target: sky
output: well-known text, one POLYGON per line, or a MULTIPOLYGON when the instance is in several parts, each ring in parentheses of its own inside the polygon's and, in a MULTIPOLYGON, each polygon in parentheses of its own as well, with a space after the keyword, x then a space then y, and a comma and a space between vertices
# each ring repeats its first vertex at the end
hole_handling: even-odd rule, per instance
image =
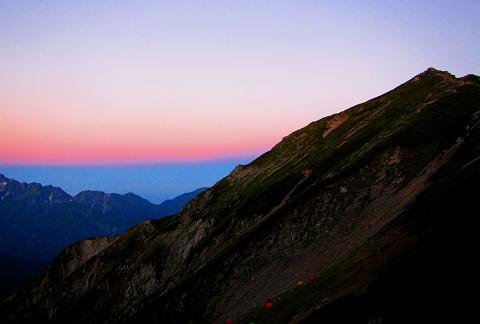
POLYGON ((269 149, 285 135, 313 121, 383 93, 431 66, 460 75, 480 72, 480 1, 474 1, 274 1, 0 1, 0 164, 108 164, 195 161, 259 154, 269 149))
MULTIPOLYGON (((227 161, 233 165, 260 155, 291 132, 325 116, 338 112, 390 90, 431 66, 462 76, 469 73, 480 74, 480 0, 330 1, 315 0, 189 1, 120 1, 26 1, 0 0, 0 165, 21 180, 43 179, 41 173, 53 166, 71 167, 72 175, 76 167, 124 166, 125 176, 131 175, 129 166, 171 165, 175 164, 208 166, 216 170, 218 179, 228 172, 216 162, 227 161)), ((72 180, 57 183, 72 187, 72 180)), ((210 176, 205 176, 204 185, 211 184, 210 176)))

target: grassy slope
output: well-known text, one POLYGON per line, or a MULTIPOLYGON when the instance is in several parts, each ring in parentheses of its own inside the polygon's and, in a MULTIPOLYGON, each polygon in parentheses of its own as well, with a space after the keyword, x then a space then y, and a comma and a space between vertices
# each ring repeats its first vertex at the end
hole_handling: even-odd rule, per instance
MULTIPOLYGON (((479 86, 451 81, 444 82, 445 75, 434 71, 423 74, 418 81, 409 82, 380 97, 347 110, 351 118, 325 138, 322 136, 327 126, 328 117, 313 123, 287 137, 270 151, 244 168, 257 170, 232 184, 228 178, 213 187, 212 198, 208 203, 208 208, 199 213, 198 217, 215 220, 216 227, 191 254, 191 258, 209 246, 216 237, 228 230, 232 223, 254 216, 268 213, 302 177, 302 172, 310 167, 314 174, 296 190, 284 210, 300 205, 321 188, 341 178, 354 173, 361 167, 366 165, 380 153, 398 146, 409 148, 420 148, 421 153, 415 163, 408 166, 410 178, 416 176, 437 153, 451 145, 459 136, 465 133, 464 128, 480 105, 479 86), (345 142, 345 135, 365 120, 369 122, 345 142), (420 114, 415 110, 426 103, 426 107, 420 114), (434 100, 428 100, 431 93, 435 93, 434 100)), ((202 291, 208 283, 198 279, 216 273, 224 260, 235 254, 241 247, 243 243, 257 240, 263 228, 274 226, 282 219, 256 224, 252 230, 231 234, 232 240, 210 259, 199 272, 187 274, 173 292, 155 301, 154 305, 167 303, 170 298, 173 304, 181 300, 181 295, 188 291, 202 301, 202 291), (191 292, 193 286, 198 293, 191 292)), ((284 313, 291 308, 291 315, 299 312, 301 303, 290 302, 319 300, 301 290, 309 288, 300 286, 298 296, 295 292, 292 299, 279 306, 281 319, 272 316, 272 323, 279 323, 288 318, 284 313)), ((391 245, 379 233, 375 241, 371 241, 364 246, 377 246, 380 251, 372 267, 377 272, 377 266, 383 267, 383 259, 387 257, 381 247, 391 245)), ((398 262, 395 255, 414 245, 417 239, 414 233, 405 233, 398 250, 392 249, 391 253, 395 256, 392 262, 398 262)), ((339 296, 347 294, 350 290, 342 291, 343 284, 341 278, 330 278, 331 288, 339 296)), ((201 303, 188 310, 194 315, 207 311, 201 303)), ((172 314, 166 313, 158 317, 172 315, 172 321, 185 315, 185 322, 193 319, 187 314, 172 314)), ((371 249, 366 249, 357 256, 356 262, 372 256, 365 255, 371 249)), ((351 264, 343 267, 346 276, 356 269, 351 264)), ((379 276, 378 272, 359 274, 372 278, 379 276)), ((333 269, 330 275, 338 276, 341 271, 333 269)), ((269 322, 268 317, 261 317, 260 323, 269 322)), ((365 289, 369 283, 367 279, 360 288, 365 289)))
MULTIPOLYGON (((318 274, 319 279, 275 297, 273 309, 257 308, 241 319, 240 323, 284 323, 288 322, 321 323, 341 323, 345 322, 366 323, 381 318, 384 323, 427 322, 449 318, 457 320, 465 315, 465 304, 458 305, 471 277, 465 277, 469 273, 472 239, 470 230, 474 224, 472 212, 477 209, 478 189, 480 182, 480 161, 473 158, 480 156, 480 144, 479 128, 472 130, 463 147, 445 167, 432 180, 428 189, 417 198, 415 202, 396 219, 342 261, 318 274)), ((452 141, 462 131, 456 125, 462 125, 480 106, 478 99, 470 102, 472 92, 478 92, 478 87, 468 86, 463 91, 435 103, 428 113, 420 116, 401 116, 400 121, 408 118, 408 128, 391 145, 411 146, 434 142, 439 145, 452 141)))
MULTIPOLYGON (((270 151, 246 166, 260 170, 243 185, 241 180, 232 187, 225 178, 213 188, 214 199, 210 200, 208 210, 198 217, 217 219, 219 233, 235 216, 244 217, 267 213, 270 208, 278 203, 285 195, 302 177, 303 170, 313 168, 313 174, 303 186, 303 190, 296 190, 296 196, 300 196, 308 191, 313 191, 345 174, 353 172, 373 158, 379 152, 400 145, 407 147, 416 146, 436 146, 432 153, 451 144, 462 131, 463 126, 479 106, 478 86, 449 83, 442 83, 442 76, 433 73, 424 75, 420 81, 407 83, 382 96, 347 110, 351 117, 341 126, 324 139, 323 135, 328 117, 313 123, 287 137, 270 151), (461 92, 441 98, 432 104, 419 115, 414 110, 426 101, 429 93, 447 93, 457 87, 461 87, 461 92), (369 123, 344 142, 345 134, 367 119, 369 123), (268 172, 278 168, 274 173, 268 172)), ((418 163, 412 171, 412 175, 419 171, 432 156, 428 155, 419 158, 418 163)), ((297 203, 291 199, 292 204, 297 203)))
POLYGON ((473 240, 469 229, 475 222, 471 213, 477 208, 478 190, 480 183, 480 159, 461 169, 470 162, 472 156, 480 156, 479 137, 478 132, 467 147, 457 153, 455 159, 436 175, 429 187, 405 212, 345 259, 320 273, 317 280, 289 291, 275 298, 273 309, 256 308, 242 319, 239 323, 285 323, 289 322, 316 323, 366 323, 375 318, 381 318, 384 323, 427 322, 449 318, 457 320, 467 314, 462 311, 466 304, 460 305, 472 277, 468 277, 473 240))
MULTIPOLYGON (((348 120, 327 136, 323 136, 331 118, 325 118, 291 134, 269 152, 220 182, 185 209, 179 217, 134 228, 121 237, 108 249, 76 271, 68 281, 56 286, 48 298, 55 298, 65 291, 79 292, 75 288, 93 268, 97 269, 92 287, 69 299, 61 299, 60 304, 64 311, 57 320, 68 319, 74 313, 78 320, 103 320, 109 317, 110 306, 120 301, 132 272, 120 272, 119 267, 135 269, 146 263, 157 265, 157 273, 162 271, 163 263, 168 261, 169 246, 163 246, 162 237, 175 229, 181 230, 191 221, 200 220, 211 223, 212 227, 189 254, 173 288, 166 295, 154 295, 141 302, 144 319, 156 319, 162 322, 197 322, 208 313, 206 302, 216 288, 215 276, 221 274, 228 278, 229 273, 222 274, 224 262, 231 259, 249 243, 260 242, 263 235, 282 225, 282 217, 295 208, 304 205, 316 192, 350 175, 355 175, 359 169, 367 165, 381 153, 399 146, 414 149, 419 153, 411 164, 405 166, 406 183, 412 178, 443 149, 451 145, 457 137, 465 133, 464 127, 480 106, 480 91, 478 86, 448 79, 447 74, 430 71, 421 75, 418 81, 413 80, 382 96, 347 110, 348 120), (290 193, 289 199, 274 218, 262 219, 290 193), (309 177, 304 176, 307 169, 311 170, 309 177), (104 287, 111 287, 107 294, 104 287), (415 112, 424 105, 420 113, 415 112)), ((419 236, 410 228, 409 217, 406 213, 398 224, 390 225, 398 237, 380 233, 345 260, 318 275, 319 279, 313 283, 290 291, 276 299, 274 313, 256 309, 244 319, 255 318, 255 323, 287 321, 297 314, 311 319, 316 316, 315 308, 347 295, 365 293, 370 283, 384 272, 383 268, 402 262, 397 258, 419 242, 419 236)), ((470 150, 464 159, 470 159, 476 152, 470 150)))

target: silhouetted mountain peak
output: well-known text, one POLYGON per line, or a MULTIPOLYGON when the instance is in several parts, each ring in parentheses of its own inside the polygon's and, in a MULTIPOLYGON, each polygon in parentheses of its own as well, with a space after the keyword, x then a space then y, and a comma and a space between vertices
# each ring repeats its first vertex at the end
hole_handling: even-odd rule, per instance
POLYGON ((475 83, 480 85, 480 76, 472 74, 469 74, 461 78, 460 79, 465 82, 475 83))
POLYGON ((62 203, 70 200, 71 196, 58 187, 50 186, 43 186, 38 183, 21 183, 13 179, 10 179, 0 174, 0 200, 8 199, 36 203, 62 203))
POLYGON ((80 192, 73 197, 74 200, 81 203, 97 205, 95 204, 101 204, 105 202, 111 196, 108 194, 100 191, 96 191, 86 190, 80 192))
POLYGON ((451 76, 452 74, 450 72, 437 69, 433 67, 429 67, 426 71, 422 72, 425 74, 438 74, 451 76))
POLYGON ((411 80, 416 81, 422 78, 427 77, 441 78, 444 82, 451 83, 473 83, 480 84, 480 78, 473 74, 469 74, 463 77, 457 77, 453 74, 447 71, 444 71, 431 67, 425 71, 421 73, 411 80))

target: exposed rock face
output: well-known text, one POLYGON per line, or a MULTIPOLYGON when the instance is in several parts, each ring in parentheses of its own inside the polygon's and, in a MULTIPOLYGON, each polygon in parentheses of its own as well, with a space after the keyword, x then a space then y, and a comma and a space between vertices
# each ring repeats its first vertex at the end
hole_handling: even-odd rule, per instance
MULTIPOLYGON (((389 322, 395 314, 408 315, 417 310, 414 305, 393 295, 407 294, 409 285, 399 286, 395 282, 418 282, 424 272, 411 270, 418 264, 425 266, 437 265, 436 260, 424 265, 425 256, 436 256, 434 246, 446 246, 444 233, 457 228, 451 213, 455 208, 464 225, 469 223, 464 207, 470 208, 479 183, 480 129, 480 85, 472 78, 458 79, 445 72, 430 69, 382 96, 351 108, 341 114, 319 120, 287 136, 270 151, 248 165, 239 167, 230 175, 189 203, 178 216, 140 224, 114 240, 102 243, 89 254, 90 248, 76 250, 74 261, 58 258, 56 262, 64 265, 57 280, 46 274, 2 303, 1 317, 6 321, 50 319, 59 322, 118 322, 139 321, 165 323, 224 323, 226 319, 249 323, 285 323, 314 322, 321 318, 326 322, 389 322), (272 300, 273 308, 263 308, 264 300, 272 300), (392 291, 378 288, 390 287, 392 291)), ((419 296, 425 292, 417 285, 419 296)))
POLYGON ((344 113, 340 113, 340 114, 332 116, 327 122, 326 128, 323 134, 324 138, 333 131, 339 127, 348 120, 349 116, 349 115, 344 113))
POLYGON ((72 246, 65 249, 57 258, 56 264, 59 266, 64 267, 63 269, 56 269, 54 270, 59 271, 58 275, 64 279, 67 277, 81 266, 90 259, 102 251, 112 243, 116 239, 112 238, 94 238, 81 241, 77 243, 72 246))

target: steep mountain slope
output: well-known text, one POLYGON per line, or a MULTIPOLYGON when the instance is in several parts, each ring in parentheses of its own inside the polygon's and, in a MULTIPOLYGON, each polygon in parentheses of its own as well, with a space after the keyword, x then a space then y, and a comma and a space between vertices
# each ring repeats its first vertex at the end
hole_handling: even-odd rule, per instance
POLYGON ((468 232, 474 220, 467 210, 475 205, 480 181, 480 80, 474 75, 458 79, 445 72, 430 69, 390 92, 340 113, 317 121, 287 136, 270 151, 246 166, 239 166, 228 176, 187 205, 178 216, 146 222, 107 242, 101 239, 89 253, 79 253, 81 249, 67 250, 58 256, 43 276, 2 303, 0 313, 3 320, 50 320, 58 322, 124 322, 133 320, 164 323, 223 323, 228 319, 248 323, 328 322, 395 323, 411 316, 435 318, 428 298, 442 306, 446 304, 445 297, 455 291, 455 281, 464 282, 458 275, 469 260, 450 254, 461 249, 468 254, 468 232), (435 284, 431 280, 443 278, 441 296, 435 284), (430 279, 425 286, 420 285, 423 279, 430 279))
POLYGON ((197 191, 185 194, 175 198, 176 204, 172 204, 171 201, 156 205, 132 193, 121 195, 113 193, 109 194, 97 191, 83 191, 72 197, 59 188, 51 186, 43 186, 37 183, 21 183, 0 174, 0 252, 13 257, 37 260, 50 260, 64 248, 80 240, 95 236, 106 236, 119 235, 130 227, 149 219, 155 219, 178 213, 185 204, 196 195, 197 191))
POLYGON ((191 200, 200 194, 209 189, 206 187, 202 187, 191 192, 185 193, 178 196, 172 199, 166 200, 164 201, 160 204, 165 211, 168 212, 168 215, 172 215, 176 214, 191 200))

